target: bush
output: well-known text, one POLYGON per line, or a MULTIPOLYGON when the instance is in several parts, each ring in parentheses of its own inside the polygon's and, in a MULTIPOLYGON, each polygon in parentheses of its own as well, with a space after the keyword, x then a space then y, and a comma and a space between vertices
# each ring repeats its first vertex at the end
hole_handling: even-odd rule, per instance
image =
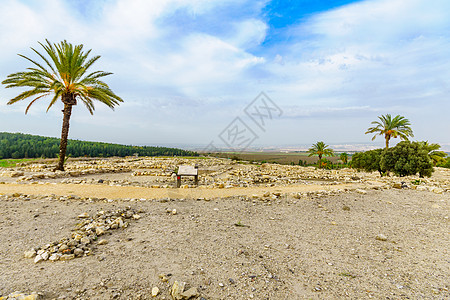
POLYGON ((351 167, 359 170, 363 170, 369 172, 378 171, 382 177, 383 173, 387 170, 381 168, 380 162, 383 151, 383 149, 375 149, 377 150, 372 150, 364 152, 356 153, 352 156, 351 167))
POLYGON ((395 147, 384 150, 381 156, 380 165, 382 169, 393 172, 399 176, 416 175, 418 172, 421 178, 425 176, 430 177, 433 171, 433 165, 427 151, 422 144, 418 142, 402 141, 395 146, 395 147))
POLYGON ((450 168, 450 157, 447 157, 446 159, 442 161, 437 164, 438 167, 450 168))

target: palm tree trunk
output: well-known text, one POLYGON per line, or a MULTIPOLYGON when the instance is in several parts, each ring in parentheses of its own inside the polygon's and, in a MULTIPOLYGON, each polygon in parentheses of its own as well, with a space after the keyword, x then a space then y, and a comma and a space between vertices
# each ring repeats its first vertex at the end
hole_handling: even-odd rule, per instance
POLYGON ((71 116, 72 108, 72 104, 68 103, 67 103, 64 98, 63 103, 64 101, 63 120, 61 138, 60 143, 59 162, 55 170, 65 171, 64 170, 64 164, 67 146, 69 129, 69 121, 71 116))
POLYGON ((390 136, 386 135, 385 137, 386 143, 386 149, 390 148, 389 147, 389 142, 390 136))
POLYGON ((319 162, 319 168, 322 168, 322 164, 321 159, 322 161, 322 155, 318 155, 319 159, 318 164, 319 162))

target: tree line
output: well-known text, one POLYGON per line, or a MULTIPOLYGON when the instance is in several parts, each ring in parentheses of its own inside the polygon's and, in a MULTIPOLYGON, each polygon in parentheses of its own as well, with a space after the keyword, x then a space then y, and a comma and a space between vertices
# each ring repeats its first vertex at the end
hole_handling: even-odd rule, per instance
MULTIPOLYGON (((68 140, 67 151, 68 155, 75 157, 106 157, 117 156, 122 157, 127 156, 131 156, 137 153, 140 156, 199 156, 196 152, 174 148, 145 146, 130 146, 117 144, 98 142, 91 142, 75 140, 68 140)), ((60 150, 60 140, 57 138, 46 137, 27 134, 0 132, 0 159, 15 158, 37 158, 41 157, 48 158, 57 158, 60 150)))

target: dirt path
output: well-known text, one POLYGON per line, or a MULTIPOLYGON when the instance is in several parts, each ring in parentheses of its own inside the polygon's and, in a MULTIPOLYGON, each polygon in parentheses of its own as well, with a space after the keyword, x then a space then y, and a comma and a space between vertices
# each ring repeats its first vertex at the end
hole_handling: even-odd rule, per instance
POLYGON ((208 198, 239 196, 261 195, 267 191, 272 192, 290 193, 316 191, 320 190, 333 191, 341 189, 350 189, 359 188, 363 186, 362 184, 352 184, 320 185, 316 184, 264 187, 231 188, 225 189, 197 188, 193 189, 181 189, 171 188, 167 189, 126 186, 88 185, 62 184, 7 184, 0 185, 0 194, 10 194, 18 192, 29 195, 43 195, 54 194, 60 196, 75 195, 83 197, 112 198, 148 198, 158 199, 167 197, 174 198, 199 198, 203 197, 208 198))

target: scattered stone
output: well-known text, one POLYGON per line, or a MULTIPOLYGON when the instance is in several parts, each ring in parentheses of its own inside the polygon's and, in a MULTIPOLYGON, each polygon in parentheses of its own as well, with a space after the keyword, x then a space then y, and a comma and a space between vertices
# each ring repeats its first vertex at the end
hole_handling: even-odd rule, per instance
POLYGON ((350 207, 345 205, 341 208, 345 211, 350 211, 350 207))
POLYGON ((85 213, 78 215, 78 218, 89 218, 89 214, 85 212, 85 213))
POLYGON ((42 256, 40 255, 36 255, 34 261, 35 264, 40 262, 44 260, 42 256))
MULTIPOLYGON (((125 228, 128 226, 128 222, 124 222, 123 217, 129 219, 136 219, 136 212, 129 207, 109 212, 99 211, 96 216, 89 219, 88 220, 86 212, 78 216, 79 218, 83 219, 76 227, 70 238, 63 239, 59 242, 48 244, 43 247, 24 252, 24 257, 29 258, 34 258, 36 263, 46 260, 56 261, 57 260, 67 260, 92 254, 90 248, 97 241, 97 237, 107 233, 105 231, 120 228, 125 228)), ((104 245, 108 243, 108 241, 103 239, 97 242, 100 245, 104 245)))
POLYGON ((56 261, 60 259, 61 255, 62 254, 57 253, 53 253, 49 258, 50 261, 56 261))
POLYGON ((88 237, 85 237, 81 238, 80 242, 83 244, 90 244, 91 242, 90 238, 88 237))
POLYGON ((186 283, 184 282, 175 281, 171 289, 170 293, 173 299, 176 300, 182 300, 183 298, 182 294, 184 290, 186 283))
POLYGON ((14 292, 4 297, 0 296, 0 300, 36 300, 42 298, 35 292, 34 292, 28 295, 20 292, 14 292))
POLYGON ((48 252, 47 251, 43 252, 40 256, 44 259, 42 260, 48 260, 49 256, 50 256, 48 252))
POLYGON ((64 261, 65 260, 71 260, 75 258, 75 255, 73 254, 64 254, 62 255, 61 255, 59 259, 64 261))
POLYGON ((367 191, 360 189, 356 189, 356 192, 363 195, 367 194, 367 191))
POLYGON ((97 236, 101 236, 101 235, 105 234, 106 228, 102 226, 98 226, 100 227, 96 227, 96 232, 97 236))
POLYGON ((25 251, 24 253, 24 257, 27 258, 34 258, 37 254, 35 250, 28 250, 30 251, 25 251))
POLYGON ((188 290, 181 293, 182 299, 189 299, 198 297, 199 295, 198 291, 196 287, 193 287, 189 289, 188 290))
POLYGON ((168 276, 167 276, 164 274, 160 274, 159 277, 162 282, 168 282, 169 279, 168 276))
POLYGON ((387 241, 387 237, 386 236, 382 234, 378 234, 376 237, 376 240, 385 241, 387 241))
POLYGON ((82 249, 78 248, 74 249, 73 253, 75 256, 76 257, 80 257, 84 255, 84 251, 82 249))
POLYGON ((153 287, 151 293, 152 297, 156 297, 159 293, 160 291, 158 287, 153 287))

